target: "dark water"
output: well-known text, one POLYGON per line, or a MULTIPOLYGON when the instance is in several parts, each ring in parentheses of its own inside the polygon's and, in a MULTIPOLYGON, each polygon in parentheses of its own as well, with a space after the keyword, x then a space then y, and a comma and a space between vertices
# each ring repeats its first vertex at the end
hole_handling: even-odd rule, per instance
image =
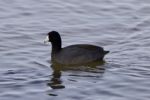
POLYGON ((150 100, 150 50, 149 44, 150 42, 150 0, 4 0, 0 2, 0 76, 0 100, 150 100), (87 43, 102 46, 107 50, 112 52, 105 57, 105 64, 100 65, 96 65, 93 67, 85 66, 66 68, 55 70, 51 68, 50 55, 51 46, 43 44, 43 40, 47 33, 52 30, 56 30, 60 32, 63 39, 63 46, 80 43, 87 43))

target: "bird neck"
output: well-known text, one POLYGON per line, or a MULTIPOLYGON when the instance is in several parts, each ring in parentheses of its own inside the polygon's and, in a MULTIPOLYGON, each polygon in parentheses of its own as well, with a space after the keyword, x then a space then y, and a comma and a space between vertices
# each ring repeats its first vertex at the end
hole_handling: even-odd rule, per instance
POLYGON ((52 42, 52 53, 56 53, 60 51, 61 49, 61 39, 60 41, 54 42, 52 42))

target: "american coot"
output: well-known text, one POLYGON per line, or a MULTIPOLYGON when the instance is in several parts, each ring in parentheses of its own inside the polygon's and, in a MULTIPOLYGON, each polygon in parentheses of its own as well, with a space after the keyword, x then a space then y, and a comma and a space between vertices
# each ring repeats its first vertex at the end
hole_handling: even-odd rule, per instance
POLYGON ((71 45, 63 48, 60 46, 62 46, 61 42, 61 38, 58 32, 54 31, 50 31, 52 32, 49 32, 47 37, 46 38, 44 42, 46 43, 47 42, 51 42, 52 46, 52 50, 51 55, 52 63, 56 63, 66 65, 83 64, 99 60, 102 61, 104 57, 108 52, 109 54, 109 51, 103 51, 105 50, 101 47, 93 45, 87 44, 79 44, 71 45))

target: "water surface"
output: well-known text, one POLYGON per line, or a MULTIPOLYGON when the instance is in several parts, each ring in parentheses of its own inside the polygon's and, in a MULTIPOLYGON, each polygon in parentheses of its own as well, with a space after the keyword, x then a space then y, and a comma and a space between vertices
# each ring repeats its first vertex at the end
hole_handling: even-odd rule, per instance
POLYGON ((149 54, 150 49, 149 45, 150 41, 150 0, 71 0, 7 0, 3 0, 0 3, 0 61, 1 68, 0 73, 0 100, 40 100, 51 100, 49 99, 57 100, 61 99, 62 100, 149 100, 150 96, 150 79, 150 52, 149 54), (51 46, 43 44, 43 40, 48 32, 52 30, 55 30, 60 32, 63 39, 63 46, 74 44, 85 43, 103 46, 106 50, 110 50, 110 52, 105 58, 105 63, 103 64, 92 66, 81 66, 68 68, 64 68, 57 70, 54 69, 50 61, 50 56, 51 46))

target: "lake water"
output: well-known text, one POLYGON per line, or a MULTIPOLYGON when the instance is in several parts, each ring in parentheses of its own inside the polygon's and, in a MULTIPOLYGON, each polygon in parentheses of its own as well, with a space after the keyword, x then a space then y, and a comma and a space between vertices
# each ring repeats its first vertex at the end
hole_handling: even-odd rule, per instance
POLYGON ((150 100, 150 0, 4 0, 0 2, 0 76, 0 100, 150 100), (43 40, 46 36, 48 32, 53 30, 60 32, 63 40, 63 46, 82 43, 98 45, 103 47, 111 52, 105 57, 105 63, 101 65, 95 65, 95 67, 82 66, 66 68, 56 72, 52 67, 50 60, 51 46, 43 43, 43 40))

